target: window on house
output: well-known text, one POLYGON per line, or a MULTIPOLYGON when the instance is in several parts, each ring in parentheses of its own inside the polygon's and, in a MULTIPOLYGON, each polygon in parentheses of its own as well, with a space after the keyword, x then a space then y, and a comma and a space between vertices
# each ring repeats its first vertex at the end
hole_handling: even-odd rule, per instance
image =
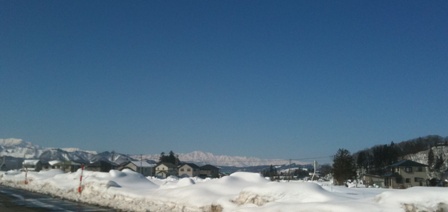
POLYGON ((184 170, 184 168, 182 168, 179 170, 183 172, 184 170))
POLYGON ((423 171, 423 167, 418 167, 418 172, 422 172, 423 171))
POLYGON ((406 178, 406 183, 411 183, 411 179, 410 178, 406 178))
POLYGON ((192 170, 189 168, 186 170, 189 172, 192 170))
POLYGON ((412 171, 412 167, 405 167, 405 172, 411 173, 412 171))

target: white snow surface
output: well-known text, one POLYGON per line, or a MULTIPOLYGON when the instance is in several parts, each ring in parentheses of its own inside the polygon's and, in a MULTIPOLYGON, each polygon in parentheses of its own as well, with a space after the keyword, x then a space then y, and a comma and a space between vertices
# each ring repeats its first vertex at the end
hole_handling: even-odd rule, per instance
POLYGON ((239 211, 243 212, 276 211, 342 211, 346 212, 357 211, 448 211, 448 188, 417 187, 401 190, 334 186, 329 183, 292 181, 288 182, 272 182, 255 173, 239 172, 217 179, 184 178, 170 177, 166 179, 159 179, 151 177, 145 177, 138 173, 126 169, 122 171, 113 170, 107 173, 78 170, 74 173, 64 173, 58 170, 52 170, 37 172, 28 172, 28 184, 25 184, 25 172, 16 171, 0 172, 0 183, 7 186, 25 189, 73 200, 104 206, 126 211, 239 211), (82 193, 77 192, 82 172, 82 193))

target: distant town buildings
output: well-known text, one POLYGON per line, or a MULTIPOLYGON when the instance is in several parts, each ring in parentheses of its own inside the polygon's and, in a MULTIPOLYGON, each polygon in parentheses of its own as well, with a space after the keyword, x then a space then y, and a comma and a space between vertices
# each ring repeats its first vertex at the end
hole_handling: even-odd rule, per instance
MULTIPOLYGON (((165 162, 157 163, 153 163, 146 161, 129 161, 122 164, 116 164, 107 160, 100 160, 92 163, 84 164, 85 170, 103 172, 108 172, 111 170, 120 170, 128 169, 140 173, 145 176, 152 176, 161 178, 165 178, 169 176, 186 177, 216 178, 220 176, 218 167, 208 164, 203 166, 199 166, 193 163, 180 163, 177 165, 165 162)), ((81 168, 82 163, 70 161, 63 161, 55 160, 47 162, 39 159, 27 159, 21 161, 20 167, 12 167, 16 169, 21 169, 25 171, 37 172, 42 170, 57 169, 61 170, 67 173, 70 172, 74 172, 81 168)), ((6 159, 0 159, 0 168, 6 171, 6 159)))

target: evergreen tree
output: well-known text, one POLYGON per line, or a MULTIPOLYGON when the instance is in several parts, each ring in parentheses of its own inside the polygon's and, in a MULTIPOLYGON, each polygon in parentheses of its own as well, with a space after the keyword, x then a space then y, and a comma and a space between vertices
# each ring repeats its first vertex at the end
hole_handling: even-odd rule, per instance
POLYGON ((433 168, 434 160, 435 160, 433 150, 432 152, 432 148, 431 147, 428 153, 428 165, 431 170, 433 168))
POLYGON ((359 168, 366 168, 367 164, 367 156, 365 151, 361 151, 358 155, 356 161, 358 169, 359 168))
POLYGON ((173 151, 170 151, 169 154, 168 158, 168 162, 173 163, 171 164, 176 164, 176 156, 175 156, 173 151))
POLYGON ((164 158, 166 157, 164 152, 162 152, 159 158, 159 162, 164 162, 164 158))
POLYGON ((378 146, 373 147, 372 151, 373 153, 373 162, 372 160, 374 170, 373 171, 374 174, 382 174, 382 167, 384 167, 385 155, 384 146, 382 145, 378 146))
POLYGON ((320 172, 321 176, 325 176, 331 173, 332 173, 332 166, 328 164, 324 164, 320 166, 320 172))
POLYGON ((278 175, 277 174, 277 172, 276 168, 273 167, 273 165, 270 165, 269 169, 266 169, 262 171, 262 175, 265 177, 270 177, 271 180, 274 180, 274 176, 278 175))
POLYGON ((170 151, 168 156, 163 152, 162 152, 160 157, 159 162, 170 163, 176 165, 177 165, 181 162, 180 161, 177 156, 176 157, 173 151, 170 151))
POLYGON ((335 182, 336 185, 341 185, 346 181, 356 176, 356 170, 355 166, 354 159, 348 150, 344 149, 339 149, 335 156, 334 155, 333 166, 333 175, 335 182))
POLYGON ((444 160, 441 154, 439 157, 437 157, 434 167, 435 172, 436 171, 440 171, 440 167, 441 169, 444 162, 444 160))
POLYGON ((400 155, 400 151, 398 147, 397 146, 394 142, 391 142, 390 146, 387 147, 388 154, 388 158, 387 165, 390 165, 397 162, 400 155))

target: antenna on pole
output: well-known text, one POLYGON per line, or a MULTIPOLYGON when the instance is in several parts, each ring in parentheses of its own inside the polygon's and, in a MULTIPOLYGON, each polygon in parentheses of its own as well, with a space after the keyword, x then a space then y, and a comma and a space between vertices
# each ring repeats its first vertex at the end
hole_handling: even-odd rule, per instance
POLYGON ((288 175, 288 183, 290 181, 291 177, 291 171, 290 173, 291 167, 291 159, 289 159, 288 175))

